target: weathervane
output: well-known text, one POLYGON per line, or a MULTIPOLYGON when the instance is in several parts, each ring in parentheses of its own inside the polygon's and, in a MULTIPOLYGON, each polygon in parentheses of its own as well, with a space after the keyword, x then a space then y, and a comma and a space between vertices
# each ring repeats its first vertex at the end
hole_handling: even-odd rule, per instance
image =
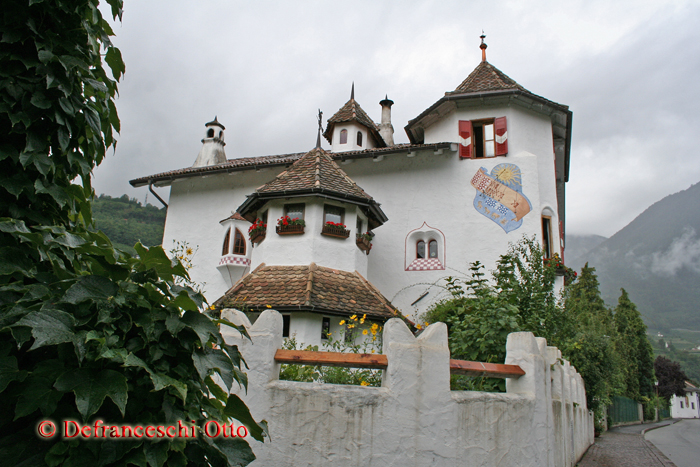
POLYGON ((316 148, 321 148, 321 134, 323 130, 322 125, 322 117, 323 113, 318 108, 318 114, 317 118, 318 122, 318 130, 316 148))

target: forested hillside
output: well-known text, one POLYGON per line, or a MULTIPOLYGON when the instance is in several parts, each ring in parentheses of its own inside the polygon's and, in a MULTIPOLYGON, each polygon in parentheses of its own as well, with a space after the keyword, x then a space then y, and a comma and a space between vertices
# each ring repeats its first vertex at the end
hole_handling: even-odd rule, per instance
POLYGON ((135 199, 130 199, 126 194, 119 198, 115 198, 102 194, 95 201, 92 205, 93 215, 98 229, 106 233, 113 242, 121 246, 133 247, 135 243, 139 241, 146 246, 160 245, 162 241, 166 212, 164 208, 160 209, 150 204, 144 206, 135 199))

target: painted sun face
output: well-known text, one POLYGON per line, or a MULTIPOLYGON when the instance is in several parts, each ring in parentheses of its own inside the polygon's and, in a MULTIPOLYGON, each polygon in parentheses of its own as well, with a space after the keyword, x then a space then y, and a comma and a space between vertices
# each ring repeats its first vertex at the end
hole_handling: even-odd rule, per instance
POLYGON ((496 167, 493 173, 498 180, 506 184, 513 185, 521 186, 521 176, 520 171, 518 167, 512 164, 500 164, 500 167, 496 167))

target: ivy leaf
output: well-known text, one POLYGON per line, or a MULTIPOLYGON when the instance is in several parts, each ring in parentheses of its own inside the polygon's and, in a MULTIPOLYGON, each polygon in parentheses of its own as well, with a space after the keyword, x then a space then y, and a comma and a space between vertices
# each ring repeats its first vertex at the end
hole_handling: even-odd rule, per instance
POLYGON ((120 373, 113 370, 103 370, 98 373, 87 369, 76 369, 65 373, 58 378, 54 386, 58 390, 64 392, 74 391, 76 399, 76 406, 85 421, 98 411, 102 405, 105 397, 109 396, 124 416, 127 399, 127 379, 120 373))
POLYGON ((105 300, 115 295, 118 290, 118 286, 107 277, 92 275, 90 276, 83 276, 67 290, 61 301, 66 303, 77 304, 87 301, 101 300, 105 300))
POLYGON ((169 442, 162 442, 158 443, 144 443, 144 450, 147 462, 150 467, 162 467, 168 459, 168 451, 170 447, 169 442))
POLYGON ((221 377, 227 389, 230 389, 233 382, 232 372, 233 370, 233 365, 229 357, 221 350, 204 347, 203 351, 195 351, 192 355, 194 365, 202 380, 205 380, 208 376, 216 371, 221 377))
POLYGON ((177 390, 181 397, 184 403, 186 401, 187 393, 187 388, 186 384, 180 381, 166 375, 158 373, 151 373, 151 379, 154 385, 155 390, 159 391, 169 386, 170 386, 177 390))
POLYGON ((72 315, 60 310, 52 309, 46 309, 39 312, 31 312, 16 323, 11 327, 18 327, 25 326, 30 328, 35 341, 30 350, 32 350, 47 345, 51 345, 69 342, 73 342, 75 335, 74 331, 75 321, 72 315))
POLYGON ((4 248, 0 248, 0 275, 10 275, 15 272, 19 272, 25 275, 32 276, 31 271, 34 265, 31 260, 31 259, 26 256, 21 249, 12 247, 6 247, 4 248))
POLYGON ((243 466, 247 465, 256 459, 256 458, 252 450, 246 441, 240 437, 232 438, 218 437, 212 441, 208 438, 204 438, 218 451, 224 455, 230 466, 243 466))
POLYGON ((114 78, 118 81, 123 73, 125 72, 125 65, 122 59, 121 53, 118 49, 114 47, 110 47, 106 53, 105 60, 108 65, 112 71, 114 78))
POLYGON ((230 394, 228 398, 224 412, 225 416, 234 418, 244 424, 248 429, 251 436, 262 443, 265 436, 270 438, 266 422, 262 421, 260 425, 254 420, 248 408, 242 400, 236 394, 230 394))
POLYGON ((13 381, 23 381, 27 374, 27 372, 23 370, 21 371, 18 369, 17 360, 14 356, 10 356, 6 357, 0 357, 0 393, 5 390, 8 384, 13 381))
POLYGON ((215 324, 205 315, 197 311, 187 311, 180 321, 193 330, 198 336, 203 347, 206 346, 210 336, 214 336, 218 341, 219 331, 215 324))

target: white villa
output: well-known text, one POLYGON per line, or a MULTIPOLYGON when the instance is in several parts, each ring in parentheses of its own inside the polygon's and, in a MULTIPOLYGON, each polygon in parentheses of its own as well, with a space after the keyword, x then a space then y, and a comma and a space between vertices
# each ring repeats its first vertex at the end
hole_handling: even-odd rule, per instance
POLYGON ((191 273, 193 280, 206 284, 207 300, 223 307, 242 307, 254 313, 272 307, 284 315, 284 336, 296 335, 299 342, 318 345, 329 331, 340 330, 339 321, 354 314, 367 315, 367 319, 382 322, 399 312, 417 319, 444 291, 434 285, 448 275, 458 275, 477 259, 490 271, 509 243, 534 234, 541 241, 547 257, 564 253, 565 211, 565 185, 569 176, 572 113, 567 107, 531 93, 488 62, 482 37, 482 61, 460 85, 443 95, 436 89, 437 101, 405 125, 410 144, 394 144, 390 99, 379 102, 380 124, 374 122, 353 95, 328 121, 323 134, 331 149, 317 147, 303 153, 225 159, 224 126, 216 120, 207 123, 202 148, 193 166, 131 180, 132 186, 171 187, 163 243, 166 248, 176 240, 199 246, 191 273))
POLYGON ((685 396, 681 397, 674 395, 671 400, 671 418, 700 418, 700 389, 689 382, 686 381, 685 396))

